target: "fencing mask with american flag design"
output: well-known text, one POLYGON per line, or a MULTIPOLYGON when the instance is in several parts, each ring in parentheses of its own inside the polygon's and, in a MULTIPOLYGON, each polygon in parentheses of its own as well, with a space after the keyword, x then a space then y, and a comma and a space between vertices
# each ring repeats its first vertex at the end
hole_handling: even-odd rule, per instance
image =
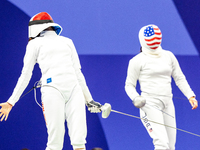
POLYGON ((155 25, 152 24, 145 26, 140 29, 139 33, 139 37, 140 43, 142 47, 142 52, 143 50, 147 51, 147 50, 152 54, 156 54, 160 51, 161 47, 162 35, 161 30, 155 25))

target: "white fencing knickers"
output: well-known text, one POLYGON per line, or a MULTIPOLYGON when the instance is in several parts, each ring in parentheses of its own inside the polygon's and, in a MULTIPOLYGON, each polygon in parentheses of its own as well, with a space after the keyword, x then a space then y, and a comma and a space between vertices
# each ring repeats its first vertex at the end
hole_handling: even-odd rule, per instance
POLYGON ((67 100, 63 97, 64 93, 61 93, 60 91, 53 87, 47 86, 42 87, 41 89, 42 97, 43 111, 46 123, 48 135, 48 140, 46 150, 62 150, 64 141, 65 127, 65 121, 66 119, 67 123, 71 144, 75 150, 75 148, 85 148, 87 129, 86 122, 85 101, 81 88, 78 84, 73 90, 69 99, 67 100))
POLYGON ((140 109, 140 117, 143 118, 142 121, 143 124, 150 136, 153 140, 153 145, 154 143, 155 150, 175 150, 176 136, 176 129, 170 128, 163 125, 159 125, 162 124, 164 124, 169 126, 176 127, 175 112, 174 105, 172 99, 168 97, 162 97, 162 100, 164 100, 165 104, 160 100, 155 98, 149 97, 145 97, 146 99, 146 105, 140 109), (153 123, 149 121, 151 121, 158 122, 159 124, 153 123))

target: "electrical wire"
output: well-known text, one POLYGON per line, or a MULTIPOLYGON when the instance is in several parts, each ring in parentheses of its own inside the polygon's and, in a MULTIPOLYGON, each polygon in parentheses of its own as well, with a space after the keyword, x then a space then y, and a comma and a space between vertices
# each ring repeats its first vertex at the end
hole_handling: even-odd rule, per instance
MULTIPOLYGON (((179 128, 174 127, 160 123, 150 120, 147 120, 150 122, 165 126, 171 128, 184 132, 195 136, 200 137, 200 135, 198 134, 193 133, 179 128)), ((118 111, 114 110, 111 110, 111 112, 113 112, 127 116, 135 118, 142 120, 146 120, 143 118, 142 118, 132 115, 118 111)))

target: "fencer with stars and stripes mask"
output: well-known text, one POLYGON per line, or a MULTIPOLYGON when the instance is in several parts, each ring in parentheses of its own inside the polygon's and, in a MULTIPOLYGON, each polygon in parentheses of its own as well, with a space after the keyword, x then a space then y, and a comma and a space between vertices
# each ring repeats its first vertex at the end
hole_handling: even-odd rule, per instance
POLYGON ((161 47, 162 35, 161 30, 155 25, 151 24, 146 26, 145 26, 140 29, 139 34, 139 39, 142 49, 143 52, 146 53, 154 55, 158 55, 162 49, 161 47))

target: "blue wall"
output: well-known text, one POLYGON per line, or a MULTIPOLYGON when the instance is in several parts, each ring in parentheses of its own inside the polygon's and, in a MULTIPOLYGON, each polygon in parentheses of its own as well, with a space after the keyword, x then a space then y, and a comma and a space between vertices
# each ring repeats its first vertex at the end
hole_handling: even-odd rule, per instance
MULTIPOLYGON (((158 0, 146 1, 137 0, 133 1, 129 0, 122 1, 118 0, 112 1, 103 0, 95 1, 91 0, 85 1, 76 0, 70 1, 54 1, 50 4, 43 3, 40 1, 30 1, 16 0, 14 1, 0 0, 0 24, 1 28, 0 33, 0 79, 0 102, 6 101, 10 96, 20 74, 23 63, 22 62, 28 38, 28 22, 31 16, 41 11, 46 11, 53 15, 54 21, 59 23, 64 29, 62 35, 72 38, 79 54, 83 72, 94 99, 103 104, 107 102, 111 104, 113 109, 138 116, 139 112, 132 104, 124 90, 124 85, 128 63, 131 58, 138 53, 140 47, 137 35, 140 28, 144 25, 154 23, 160 27, 163 34, 163 40, 162 45, 164 49, 169 49, 176 55, 181 67, 187 78, 198 99, 200 82, 200 72, 198 68, 200 64, 199 53, 200 48, 198 30, 198 18, 199 14, 198 5, 187 0, 162 1, 158 0)), ((87 111, 88 131, 87 142, 87 149, 89 150, 95 147, 101 147, 105 150, 153 149, 152 142, 145 130, 140 120, 114 113, 111 113, 107 119, 101 118, 101 114, 92 114, 87 111)), ((26 147, 32 150, 45 149, 47 138, 45 123, 43 117, 42 111, 34 101, 33 91, 20 100, 13 108, 7 121, 0 123, 0 150, 17 150, 26 147)), ((189 103, 173 82, 174 101, 176 109, 177 127, 200 135, 200 128, 199 108, 192 111, 189 103)), ((178 131, 176 147, 182 150, 196 150, 200 147, 199 137, 178 131)), ((38 66, 36 64, 30 83, 25 92, 32 88, 34 83, 40 79, 40 74, 38 66)), ((68 136, 66 133, 65 140, 64 150, 71 150, 68 136)), ((40 93, 38 89, 37 95, 39 101, 40 93)))

